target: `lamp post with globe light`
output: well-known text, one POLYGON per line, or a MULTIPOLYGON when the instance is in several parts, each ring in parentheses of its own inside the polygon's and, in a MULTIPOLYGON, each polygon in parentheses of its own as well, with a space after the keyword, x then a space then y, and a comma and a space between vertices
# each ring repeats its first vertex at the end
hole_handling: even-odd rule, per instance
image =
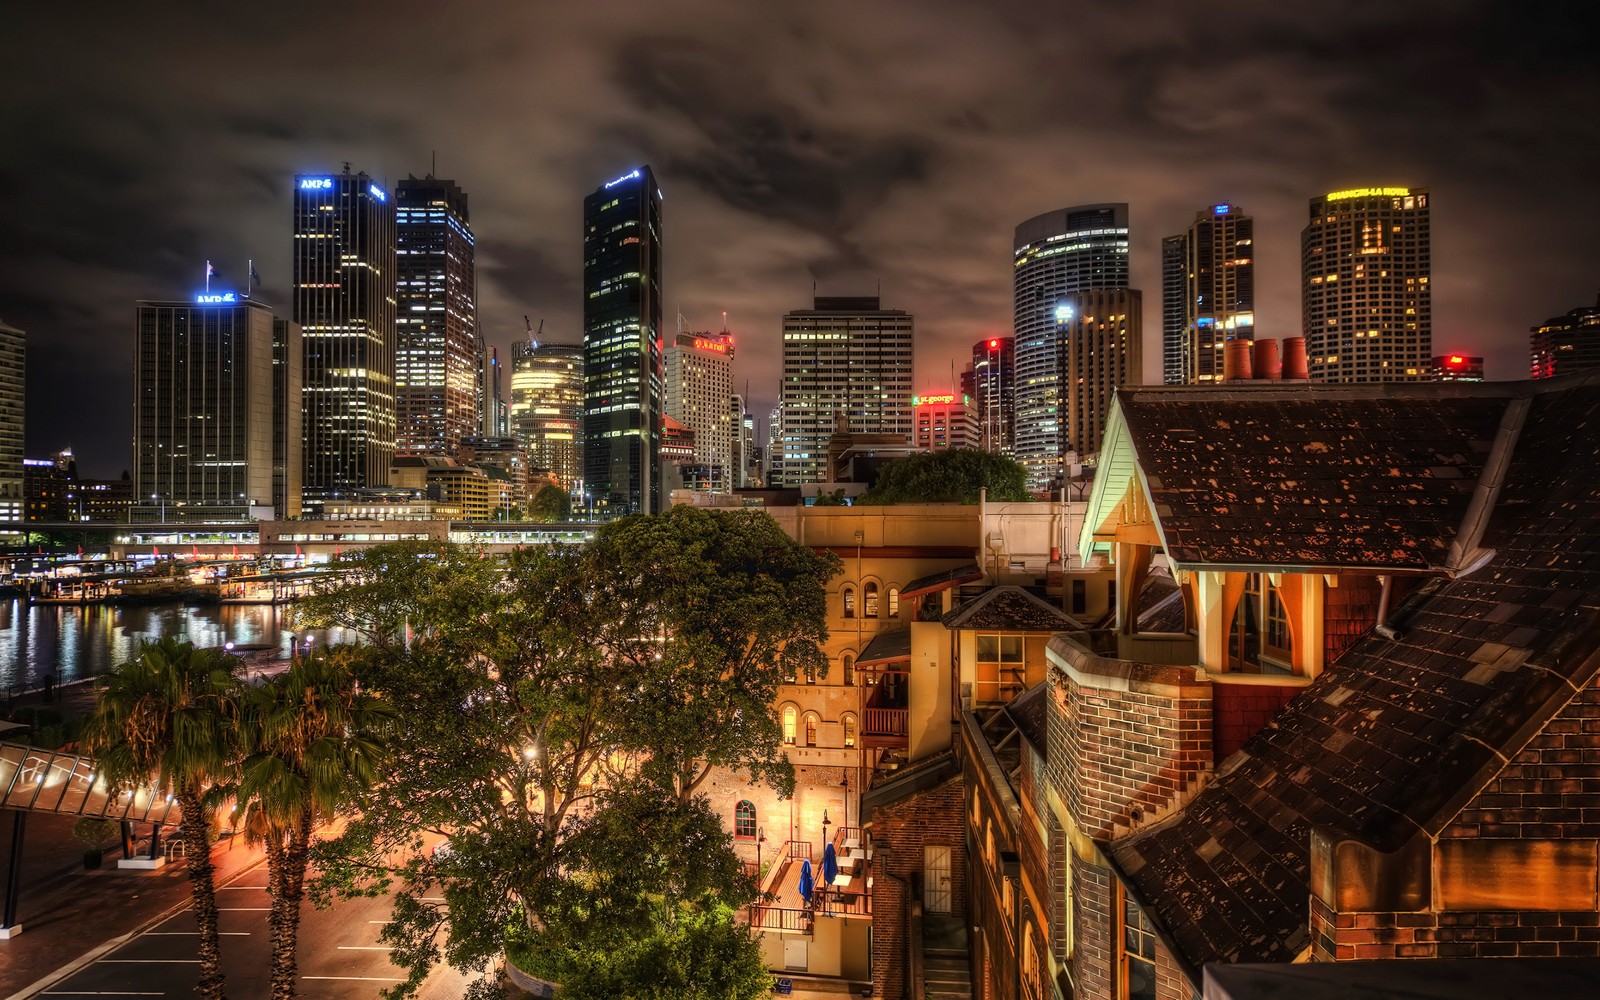
POLYGON ((1058 489, 1065 486, 1067 439, 1067 419, 1068 395, 1070 391, 1066 368, 1067 348, 1066 340, 1067 336, 1066 325, 1072 321, 1074 311, 1071 305, 1063 302, 1057 304, 1054 313, 1056 328, 1055 346, 1056 350, 1056 374, 1058 394, 1056 417, 1058 443, 1056 459, 1058 471, 1054 487, 1058 489))

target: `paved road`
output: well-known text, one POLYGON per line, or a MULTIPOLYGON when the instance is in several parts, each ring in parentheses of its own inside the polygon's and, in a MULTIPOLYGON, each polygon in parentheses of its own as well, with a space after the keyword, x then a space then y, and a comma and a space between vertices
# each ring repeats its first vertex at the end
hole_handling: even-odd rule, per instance
MULTIPOLYGON (((322 912, 306 903, 300 930, 300 995, 318 1000, 371 1000, 381 989, 401 982, 403 975, 388 959, 387 948, 378 943, 378 935, 391 910, 388 899, 357 899, 322 912)), ((192 911, 184 908, 34 995, 38 997, 193 997, 198 974, 197 939, 192 911)), ((270 903, 265 887, 265 868, 259 866, 246 870, 218 890, 223 959, 230 1000, 265 1000, 269 995, 271 942, 267 922, 270 903)), ((447 968, 437 970, 423 986, 421 997, 456 1000, 468 979, 447 968)))

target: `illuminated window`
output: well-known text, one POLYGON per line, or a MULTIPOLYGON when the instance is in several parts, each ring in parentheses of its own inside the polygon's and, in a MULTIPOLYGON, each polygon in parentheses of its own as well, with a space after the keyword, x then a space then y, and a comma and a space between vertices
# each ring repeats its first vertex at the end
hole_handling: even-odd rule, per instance
POLYGON ((869 582, 863 587, 863 602, 864 618, 879 618, 879 589, 877 583, 869 582))
POLYGON ((854 668, 855 658, 852 654, 846 653, 842 658, 844 684, 847 686, 854 686, 855 682, 855 672, 854 668))
POLYGON ((847 619, 854 619, 856 616, 855 599, 855 592, 853 587, 845 586, 842 591, 843 609, 843 617, 847 619))
POLYGON ((843 718, 843 745, 847 748, 852 748, 856 746, 856 741, 857 725, 856 718, 852 715, 846 714, 843 718))
POLYGON ((898 588, 890 588, 888 591, 888 617, 896 619, 899 615, 900 596, 898 588))
POLYGON ((1266 642, 1268 646, 1283 650, 1290 649, 1290 635, 1285 608, 1277 588, 1270 588, 1267 593, 1265 614, 1266 628, 1266 642))
POLYGON ((1024 641, 1021 635, 977 635, 976 640, 975 671, 975 698, 980 702, 996 703, 1005 701, 1022 690, 1024 679, 1023 661, 1024 641))
POLYGON ((805 746, 814 748, 817 744, 817 733, 820 720, 818 716, 814 713, 808 713, 805 717, 805 746))
POLYGON ((792 706, 784 706, 782 715, 783 723, 783 735, 784 743, 788 745, 794 745, 796 740, 796 709, 792 706))
POLYGON ((742 800, 736 805, 735 816, 735 837, 755 839, 757 829, 755 805, 747 800, 742 800))
POLYGON ((1119 958, 1118 995, 1121 1000, 1156 1000, 1155 937, 1152 926, 1139 907, 1126 897, 1125 891, 1119 881, 1116 894, 1120 906, 1116 909, 1122 929, 1117 941, 1119 958))

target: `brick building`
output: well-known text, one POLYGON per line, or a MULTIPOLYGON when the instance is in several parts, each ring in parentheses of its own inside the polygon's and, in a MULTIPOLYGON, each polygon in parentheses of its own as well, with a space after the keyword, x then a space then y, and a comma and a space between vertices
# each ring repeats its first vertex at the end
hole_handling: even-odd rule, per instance
MULTIPOLYGON (((1018 996, 1188 1000, 1209 963, 1600 955, 1600 780, 1600 605, 1600 375, 1541 382, 1233 390, 1133 389, 1118 398, 1079 549, 1086 561, 1109 555, 1117 577, 1118 608, 1111 628, 1065 632, 1050 641, 1043 789, 1019 761, 1013 791, 1061 824, 1049 860, 1065 859, 1065 879, 1028 875, 1025 836, 1013 841, 1020 881, 1043 879, 1051 891, 1048 974, 1030 978, 1019 938, 1018 996), (1152 585, 1182 595, 1182 631, 1147 633, 1139 611, 1152 608, 1152 585)), ((992 718, 986 731, 991 752, 1007 738, 992 718)))

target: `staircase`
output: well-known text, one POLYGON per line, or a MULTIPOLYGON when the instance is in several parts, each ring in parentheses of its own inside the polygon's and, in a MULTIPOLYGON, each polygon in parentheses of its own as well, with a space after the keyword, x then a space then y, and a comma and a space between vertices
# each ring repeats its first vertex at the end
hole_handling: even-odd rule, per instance
POLYGON ((925 997, 929 1000, 971 1000, 971 973, 964 921, 958 916, 929 915, 925 920, 923 932, 923 946, 925 997))

